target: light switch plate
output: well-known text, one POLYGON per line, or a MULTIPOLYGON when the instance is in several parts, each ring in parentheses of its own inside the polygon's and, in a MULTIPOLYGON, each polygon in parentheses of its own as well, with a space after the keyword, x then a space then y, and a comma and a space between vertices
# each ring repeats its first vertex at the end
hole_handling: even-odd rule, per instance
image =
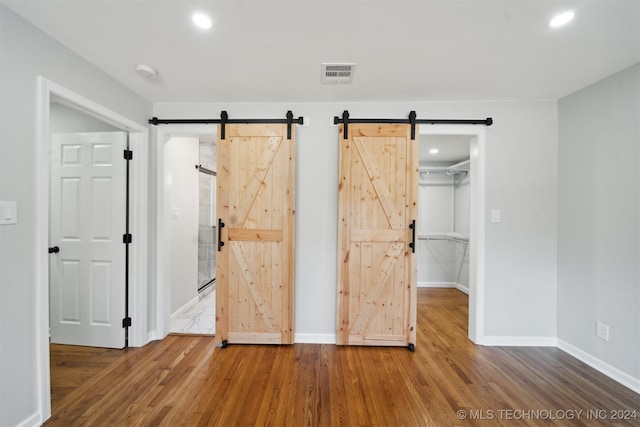
POLYGON ((0 225, 8 225, 17 223, 17 202, 13 201, 0 201, 0 225))
POLYGON ((491 211, 491 222, 494 223, 500 223, 501 221, 501 211, 497 209, 495 209, 491 211))

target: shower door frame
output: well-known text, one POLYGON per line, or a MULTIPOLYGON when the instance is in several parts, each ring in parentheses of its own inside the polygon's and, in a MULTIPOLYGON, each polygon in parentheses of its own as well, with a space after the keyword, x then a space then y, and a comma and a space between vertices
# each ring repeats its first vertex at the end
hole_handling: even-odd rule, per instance
MULTIPOLYGON (((199 172, 208 175, 210 184, 209 193, 209 202, 210 206, 209 217, 209 222, 208 220, 212 240, 209 248, 213 255, 213 269, 211 278, 205 282, 201 282, 200 277, 200 243, 198 247, 198 279, 197 290, 200 292, 216 282, 216 254, 215 250, 216 240, 216 225, 215 227, 216 209, 215 201, 216 196, 217 176, 216 171, 211 170, 200 165, 197 165, 199 172)), ((199 219, 198 241, 200 239, 200 230, 201 224, 199 219)))

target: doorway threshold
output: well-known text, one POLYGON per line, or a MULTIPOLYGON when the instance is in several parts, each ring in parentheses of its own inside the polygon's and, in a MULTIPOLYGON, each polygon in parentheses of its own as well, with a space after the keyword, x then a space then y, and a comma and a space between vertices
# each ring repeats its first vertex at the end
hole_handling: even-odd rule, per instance
POLYGON ((171 320, 170 334, 186 334, 213 335, 215 332, 215 295, 216 297, 215 287, 213 283, 200 293, 198 301, 179 315, 171 320))

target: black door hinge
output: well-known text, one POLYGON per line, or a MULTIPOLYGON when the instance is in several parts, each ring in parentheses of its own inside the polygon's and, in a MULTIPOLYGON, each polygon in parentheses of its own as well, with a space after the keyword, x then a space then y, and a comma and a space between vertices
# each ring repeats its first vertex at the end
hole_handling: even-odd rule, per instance
POLYGON ((132 243, 132 234, 128 233, 123 235, 123 242, 124 244, 128 244, 132 243))
POLYGON ((131 150, 126 150, 125 148, 124 153, 124 159, 127 160, 132 160, 133 158, 133 151, 131 150))
POLYGON ((122 323, 122 327, 124 328, 133 326, 132 325, 132 321, 131 317, 125 317, 127 318, 123 318, 122 323))

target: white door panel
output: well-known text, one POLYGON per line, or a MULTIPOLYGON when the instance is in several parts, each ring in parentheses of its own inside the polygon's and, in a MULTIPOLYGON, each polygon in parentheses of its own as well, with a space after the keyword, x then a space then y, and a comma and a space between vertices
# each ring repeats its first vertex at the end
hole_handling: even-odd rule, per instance
POLYGON ((125 333, 121 323, 125 312, 125 249, 122 239, 125 229, 125 191, 126 187, 125 162, 123 154, 126 144, 126 133, 122 132, 55 134, 52 139, 51 188, 51 246, 58 246, 60 251, 51 255, 50 264, 50 315, 51 339, 53 343, 119 348, 124 347, 125 333))

